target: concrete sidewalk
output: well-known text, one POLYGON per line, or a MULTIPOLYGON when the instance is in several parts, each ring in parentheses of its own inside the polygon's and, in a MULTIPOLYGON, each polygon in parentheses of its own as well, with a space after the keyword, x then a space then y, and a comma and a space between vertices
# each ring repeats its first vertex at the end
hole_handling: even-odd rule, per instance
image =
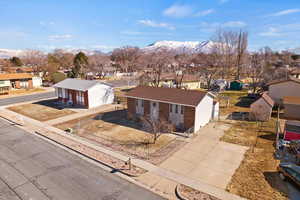
MULTIPOLYGON (((38 131, 42 135, 59 143, 67 146, 72 149, 88 156, 97 160, 97 152, 101 152, 118 159, 124 161, 124 162, 128 160, 128 156, 107 149, 90 143, 76 136, 68 134, 61 130, 41 122, 32 119, 13 112, 5 109, 0 109, 0 116, 2 117, 21 124, 24 124, 23 128, 31 129, 29 130, 34 131, 38 131)), ((180 174, 174 172, 165 168, 158 167, 152 164, 142 160, 136 159, 132 159, 133 164, 150 172, 157 176, 162 177, 167 180, 177 183, 183 184, 198 190, 216 197, 220 199, 229 200, 240 200, 244 198, 242 198, 236 195, 229 193, 224 190, 196 179, 180 174)))
POLYGON ((53 125, 63 123, 72 120, 87 116, 103 112, 113 111, 116 110, 116 109, 118 105, 115 105, 112 104, 108 105, 103 105, 95 108, 87 109, 83 109, 77 110, 79 109, 72 109, 78 113, 76 113, 72 114, 61 117, 51 120, 44 122, 45 123, 49 125, 53 125))

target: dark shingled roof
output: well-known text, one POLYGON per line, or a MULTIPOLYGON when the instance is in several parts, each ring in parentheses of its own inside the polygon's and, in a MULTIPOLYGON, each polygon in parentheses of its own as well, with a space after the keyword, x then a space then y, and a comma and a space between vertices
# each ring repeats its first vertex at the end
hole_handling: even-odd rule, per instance
POLYGON ((281 83, 290 81, 298 83, 300 83, 300 79, 295 78, 290 76, 290 77, 286 79, 274 80, 266 84, 268 85, 272 85, 281 83))
POLYGON ((172 88, 155 87, 145 86, 140 86, 131 90, 124 96, 129 97, 140 99, 152 100, 157 101, 170 103, 177 104, 192 106, 197 106, 200 102, 208 93, 209 92, 205 92, 193 90, 187 90, 172 88))

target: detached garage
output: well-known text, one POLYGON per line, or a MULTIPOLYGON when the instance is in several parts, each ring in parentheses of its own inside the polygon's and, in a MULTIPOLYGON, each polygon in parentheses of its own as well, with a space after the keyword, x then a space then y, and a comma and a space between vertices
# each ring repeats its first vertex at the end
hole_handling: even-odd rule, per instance
POLYGON ((55 91, 59 101, 67 104, 81 107, 90 108, 113 103, 114 99, 114 93, 113 89, 110 85, 96 81, 88 80, 70 79, 66 79, 54 85, 55 91))
POLYGON ((283 98, 284 110, 284 114, 285 118, 289 119, 300 120, 300 97, 288 96, 283 98))

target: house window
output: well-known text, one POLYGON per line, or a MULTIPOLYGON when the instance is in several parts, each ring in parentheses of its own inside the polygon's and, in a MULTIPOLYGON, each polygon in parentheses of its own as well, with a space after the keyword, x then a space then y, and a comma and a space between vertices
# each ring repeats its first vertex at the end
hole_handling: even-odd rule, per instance
POLYGON ((77 96, 77 100, 78 104, 79 104, 83 105, 84 103, 84 92, 78 91, 77 96))
POLYGON ((144 106, 144 100, 141 100, 141 104, 143 108, 144 106))
POLYGON ((178 113, 178 105, 175 105, 175 113, 178 113))
POLYGON ((4 84, 5 83, 2 79, 0 82, 0 84, 4 84))
POLYGON ((184 106, 181 106, 181 113, 183 116, 184 112, 184 106))
POLYGON ((170 112, 171 114, 172 112, 173 108, 172 110, 173 106, 172 104, 169 104, 170 112))
POLYGON ((138 104, 139 100, 136 100, 135 102, 137 107, 138 107, 138 104))

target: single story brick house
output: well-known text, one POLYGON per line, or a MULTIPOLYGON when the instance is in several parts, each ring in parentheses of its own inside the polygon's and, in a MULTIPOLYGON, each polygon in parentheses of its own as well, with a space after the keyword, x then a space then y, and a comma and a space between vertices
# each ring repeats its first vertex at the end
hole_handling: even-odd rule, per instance
POLYGON ((74 79, 68 78, 54 85, 55 91, 59 101, 65 103, 87 108, 91 108, 99 106, 106 104, 111 104, 114 100, 114 92, 113 88, 109 85, 98 81, 90 80, 84 80, 74 79))
POLYGON ((299 120, 300 120, 300 97, 291 96, 287 96, 283 98, 284 112, 284 117, 288 119, 299 120))
POLYGON ((287 78, 289 79, 280 80, 276 80, 268 83, 268 88, 269 86, 268 92, 269 96, 274 100, 276 104, 282 105, 283 103, 283 98, 286 96, 291 96, 300 97, 300 79, 292 77, 287 78))
POLYGON ((31 74, 23 73, 9 73, 5 74, 0 74, 0 85, 5 85, 5 86, 9 85, 9 89, 12 88, 16 89, 27 88, 33 88, 33 84, 32 80, 33 76, 31 74))
POLYGON ((209 92, 205 92, 193 90, 187 90, 172 88, 157 87, 143 86, 139 86, 129 91, 126 95, 127 99, 128 111, 128 116, 148 116, 156 120, 165 120, 178 127, 184 128, 185 130, 192 129, 195 133, 202 127, 208 123, 215 115, 213 112, 218 112, 219 108, 214 108, 214 106, 218 106, 219 104, 214 102, 215 96, 209 92))
POLYGON ((250 112, 249 116, 250 120, 259 121, 269 121, 271 117, 273 107, 275 103, 269 95, 265 92, 261 97, 250 105, 250 112))

